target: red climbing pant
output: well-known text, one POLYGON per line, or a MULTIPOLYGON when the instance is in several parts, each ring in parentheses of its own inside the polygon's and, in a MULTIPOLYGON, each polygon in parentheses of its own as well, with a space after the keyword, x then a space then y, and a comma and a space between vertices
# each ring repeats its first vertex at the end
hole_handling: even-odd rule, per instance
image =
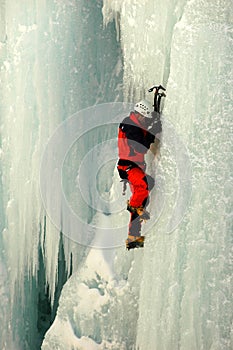
MULTIPOLYGON (((154 185, 154 181, 152 177, 146 174, 142 168, 136 167, 130 168, 127 164, 127 166, 118 165, 119 174, 122 179, 126 179, 129 183, 132 194, 128 204, 132 207, 141 207, 145 208, 148 204, 149 198, 149 193, 151 189, 152 189, 154 185)), ((139 215, 135 212, 131 212, 130 215, 129 230, 128 234, 134 236, 140 236, 141 232, 141 221, 139 215)))
POLYGON ((147 181, 145 172, 140 168, 136 167, 131 169, 128 172, 128 179, 132 195, 130 199, 129 204, 133 207, 138 207, 143 206, 143 208, 146 204, 146 201, 149 195, 149 193, 147 181))

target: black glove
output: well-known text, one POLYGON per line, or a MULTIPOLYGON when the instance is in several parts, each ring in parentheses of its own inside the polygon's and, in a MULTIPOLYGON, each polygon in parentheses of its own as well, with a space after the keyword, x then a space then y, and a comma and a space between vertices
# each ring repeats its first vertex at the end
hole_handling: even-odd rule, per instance
POLYGON ((153 124, 150 130, 150 134, 151 132, 154 136, 155 135, 159 133, 162 132, 162 124, 160 120, 159 120, 153 124))
POLYGON ((156 112, 157 111, 153 111, 151 112, 152 118, 154 122, 155 123, 159 121, 160 121, 160 113, 156 112))

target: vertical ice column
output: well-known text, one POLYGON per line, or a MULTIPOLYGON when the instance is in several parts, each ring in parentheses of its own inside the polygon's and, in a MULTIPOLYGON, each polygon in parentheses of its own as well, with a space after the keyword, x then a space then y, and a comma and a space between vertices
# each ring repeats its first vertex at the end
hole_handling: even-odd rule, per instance
MULTIPOLYGON (((133 101, 143 96, 146 88, 158 82, 166 85, 168 79, 170 68, 170 53, 173 28, 182 16, 187 0, 173 1, 166 0, 162 1, 147 0, 138 2, 137 0, 128 1, 114 0, 115 1, 103 0, 103 8, 104 20, 106 23, 114 19, 119 29, 119 35, 122 49, 124 64, 124 90, 125 98, 129 101, 133 101)), ((148 96, 149 100, 152 97, 148 96)))
MULTIPOLYGON (((70 50, 74 52, 76 48, 69 44, 72 40, 72 34, 70 30, 75 21, 75 4, 63 5, 48 1, 43 2, 39 1, 34 2, 22 1, 18 5, 10 0, 5 3, 1 2, 1 15, 4 19, 1 23, 6 24, 5 29, 1 27, 1 50, 4 49, 1 62, 1 86, 5 88, 1 92, 1 179, 3 189, 2 193, 5 227, 3 231, 2 238, 7 269, 10 307, 8 307, 9 317, 9 326, 23 348, 31 348, 37 340, 38 333, 37 324, 37 303, 38 291, 36 287, 37 272, 39 266, 38 251, 41 243, 46 268, 47 282, 50 286, 52 299, 54 295, 57 275, 59 232, 53 225, 46 224, 46 244, 43 234, 45 233, 44 220, 45 213, 41 202, 39 184, 39 173, 41 158, 47 140, 56 127, 76 106, 69 104, 66 98, 70 88, 68 74, 72 75, 70 66, 74 63, 71 59, 67 65, 67 59, 70 50)), ((75 53, 71 56, 75 58, 75 53)))
MULTIPOLYGON (((170 73, 167 86, 167 94, 164 117, 171 120, 188 148, 192 167, 192 199, 184 220, 175 231, 168 236, 161 222, 158 226, 149 246, 145 246, 145 266, 141 288, 137 343, 138 348, 146 350, 175 349, 187 350, 212 349, 232 349, 231 333, 232 251, 232 195, 233 191, 232 178, 232 137, 233 133, 232 112, 232 62, 233 58, 232 43, 232 22, 229 15, 232 11, 229 0, 223 3, 207 1, 188 1, 181 21, 175 27, 171 44, 170 73)), ((169 156, 164 148, 161 160, 162 169, 166 177, 166 187, 175 190, 176 179, 169 168, 169 156)), ((165 201, 165 207, 176 205, 175 196, 165 201)), ((166 146, 166 129, 163 140, 166 146)), ((183 164, 183 171, 186 172, 186 164, 183 164)))
MULTIPOLYGON (((48 139, 60 123, 78 110, 98 102, 103 102, 120 99, 121 68, 120 49, 112 40, 114 28, 104 31, 102 25, 101 2, 87 2, 83 0, 65 2, 39 1, 22 1, 18 4, 10 1, 0 3, 2 23, 7 23, 6 30, 1 27, 0 34, 0 47, 6 47, 1 64, 1 85, 5 87, 1 97, 1 161, 3 173, 3 203, 5 219, 5 228, 3 234, 3 240, 8 268, 10 301, 14 306, 14 315, 11 319, 12 324, 20 335, 22 347, 30 346, 36 338, 37 326, 37 293, 36 282, 39 265, 38 251, 41 247, 46 276, 46 283, 49 287, 52 303, 55 295, 58 270, 58 256, 60 232, 47 218, 41 201, 39 183, 39 175, 41 158, 48 139), (22 323, 20 311, 24 310, 27 315, 22 323), (30 330, 25 326, 30 325, 30 330)), ((73 267, 76 269, 81 258, 80 248, 65 239, 65 256, 68 266, 70 266, 72 250, 73 267)), ((60 213, 59 198, 52 198, 56 211, 60 213)), ((58 170, 53 168, 51 186, 58 170)), ((73 167, 70 171, 74 179, 77 175, 73 167)))
MULTIPOLYGON (((2 166, 2 162, 0 161, 0 307, 1 311, 0 320, 0 332, 1 336, 0 341, 0 349, 14 348, 17 350, 17 344, 13 341, 11 323, 11 317, 9 308, 10 300, 9 282, 8 278, 3 241, 2 232, 4 228, 5 222, 4 204, 2 178, 3 170, 2 166)), ((5 1, 1 1, 0 4, 0 69, 1 67, 0 76, 0 93, 1 99, 3 98, 4 80, 4 65, 7 65, 6 58, 6 45, 7 41, 6 30, 5 1)), ((0 110, 1 119, 0 117, 0 130, 2 129, 3 118, 3 112, 4 110, 1 105, 0 110)), ((0 160, 2 159, 2 136, 0 131, 0 160)))

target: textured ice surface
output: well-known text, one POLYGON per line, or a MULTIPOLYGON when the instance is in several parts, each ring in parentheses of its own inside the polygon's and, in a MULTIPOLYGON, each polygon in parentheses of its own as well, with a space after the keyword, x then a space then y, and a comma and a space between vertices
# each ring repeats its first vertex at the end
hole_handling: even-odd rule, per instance
MULTIPOLYGON (((167 233, 167 221, 173 217, 174 209, 179 213, 177 198, 178 188, 187 186, 182 181, 188 168, 185 161, 180 169, 178 148, 171 148, 167 139, 172 136, 165 126, 162 153, 157 175, 164 178, 165 205, 159 221, 147 238, 144 250, 127 253, 120 251, 115 252, 111 259, 112 268, 106 281, 106 268, 110 262, 99 252, 90 252, 83 268, 66 283, 60 302, 60 306, 55 323, 46 336, 42 349, 49 349, 52 343, 57 348, 98 349, 131 349, 152 350, 195 349, 228 350, 232 348, 231 310, 232 278, 232 161, 232 14, 230 1, 224 1, 224 5, 216 1, 141 1, 105 1, 104 5, 105 22, 115 19, 119 30, 124 60, 124 86, 125 98, 132 99, 142 94, 142 88, 159 81, 167 85, 167 96, 163 116, 171 121, 188 149, 189 159, 192 165, 191 186, 192 196, 184 220, 172 233, 167 233), (128 320, 132 313, 132 307, 127 299, 129 290, 133 290, 133 297, 138 300, 138 310, 133 309, 133 320, 128 320), (58 335, 61 322, 73 333, 68 341, 58 335), (96 347, 85 346, 86 336, 96 342, 96 347), (117 302, 119 311, 123 310, 123 320, 119 323, 118 314, 114 309, 117 302), (72 296, 72 291, 84 289, 77 301, 72 296), (98 283, 99 279, 107 284, 102 290, 98 283), (126 299, 122 301, 122 284, 126 299), (94 292, 89 283, 93 280, 94 292), (98 311, 101 304, 102 312, 98 311), (96 263, 93 269, 93 259, 96 263)), ((156 211, 156 202, 152 206, 156 211)))
MULTIPOLYGON (((19 349, 37 348, 38 324, 38 299, 40 291, 46 290, 48 286, 52 304, 56 296, 59 268, 59 230, 46 218, 40 195, 39 178, 41 159, 46 143, 58 125, 76 111, 99 102, 112 101, 112 91, 114 91, 114 100, 118 99, 121 94, 118 84, 121 80, 121 66, 119 45, 115 41, 114 24, 103 30, 101 7, 101 2, 71 1, 22 1, 18 3, 6 0, 0 0, 0 64, 1 96, 0 147, 1 174, 0 187, 1 249, 0 260, 3 271, 0 285, 3 289, 1 305, 0 326, 0 349, 17 349, 9 340, 12 336, 19 341, 19 349), (37 281, 43 272, 38 273, 41 261, 45 268, 45 275, 42 279, 43 285, 38 286, 37 281)), ((70 241, 64 239, 65 256, 68 273, 72 262, 74 271, 77 269, 84 250, 70 241)), ((50 199, 58 204, 58 197, 50 199)))
MULTIPOLYGON (((103 0, 104 24, 109 28, 108 22, 114 19, 117 30, 116 34, 122 49, 124 76, 123 92, 125 101, 132 101, 145 95, 151 99, 145 88, 161 81, 168 89, 163 113, 164 131, 161 159, 156 168, 148 157, 148 169, 156 174, 163 191, 163 206, 154 200, 157 189, 152 193, 151 213, 161 211, 160 219, 147 237, 144 249, 130 252, 123 250, 89 250, 80 264, 80 247, 69 241, 64 241, 67 266, 69 269, 72 251, 74 274, 64 286, 56 319, 45 337, 42 349, 155 350, 229 350, 233 347, 231 323, 232 319, 232 128, 232 1, 202 0, 190 1, 150 0, 140 1, 103 0), (175 214, 183 216, 185 207, 176 204, 183 200, 188 210, 179 226, 168 235, 168 224, 176 226, 175 214), (188 149, 188 159, 180 157, 179 147, 183 143, 188 149), (184 159, 189 160, 192 166, 192 176, 187 170, 187 163, 184 159), (186 202, 191 190, 192 195, 190 204, 186 202)), ((0 204, 3 233, 1 237, 0 330, 0 344, 2 349, 18 349, 27 349, 36 336, 36 296, 31 294, 28 279, 35 282, 38 266, 38 247, 41 246, 46 270, 46 280, 53 300, 56 283, 59 240, 59 233, 47 219, 45 228, 44 211, 40 198, 38 177, 41 157, 46 142, 60 122, 77 110, 99 102, 119 99, 121 66, 118 48, 112 33, 102 31, 101 2, 72 1, 60 2, 56 1, 14 2, 1 0, 0 5, 1 24, 0 29, 1 70, 1 129, 0 149, 1 165, 1 195, 0 204)), ((90 219, 103 225, 112 224, 118 216, 91 213, 90 219)), ((119 188, 114 176, 113 195, 119 188)), ((102 181, 99 188, 105 188, 102 181)))

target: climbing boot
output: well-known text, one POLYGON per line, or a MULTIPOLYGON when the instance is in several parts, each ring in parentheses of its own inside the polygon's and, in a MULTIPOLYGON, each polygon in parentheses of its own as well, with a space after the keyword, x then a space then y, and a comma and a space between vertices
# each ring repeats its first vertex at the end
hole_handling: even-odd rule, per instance
POLYGON ((131 206, 129 203, 129 201, 127 201, 127 210, 132 213, 136 213, 139 217, 140 215, 140 220, 145 221, 150 219, 150 213, 143 208, 143 206, 135 207, 131 206))
POLYGON ((128 250, 136 248, 140 248, 144 247, 144 241, 145 237, 143 236, 136 236, 128 235, 128 238, 126 240, 126 249, 128 250))

